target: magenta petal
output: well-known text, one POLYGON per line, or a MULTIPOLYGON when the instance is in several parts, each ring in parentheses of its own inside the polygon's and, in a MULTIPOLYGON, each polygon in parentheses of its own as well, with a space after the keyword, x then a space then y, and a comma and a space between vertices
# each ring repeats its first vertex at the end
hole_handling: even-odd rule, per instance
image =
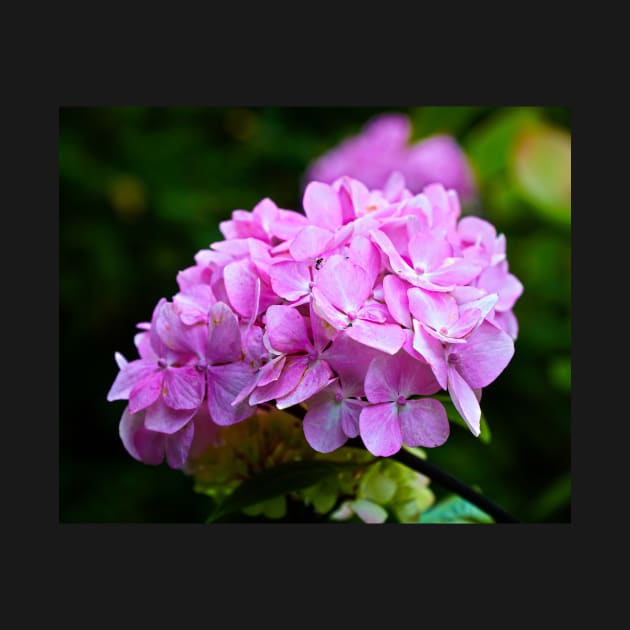
POLYGON ((239 359, 242 351, 242 344, 240 330, 237 317, 229 307, 229 306, 222 302, 218 302, 210 308, 208 326, 208 343, 206 355, 209 362, 214 364, 221 363, 229 363, 239 359))
POLYGON ((186 366, 177 368, 167 368, 164 373, 163 394, 165 404, 171 408, 176 410, 185 409, 196 409, 201 403, 204 397, 205 389, 205 379, 203 374, 198 371, 192 366, 186 366))
POLYGON ((448 334, 455 338, 460 338, 470 333, 480 321, 482 316, 480 309, 474 308, 463 310, 463 311, 461 316, 453 326, 449 329, 448 334))
POLYGON ((399 418, 403 442, 408 446, 436 447, 441 445, 448 439, 450 428, 445 408, 439 401, 429 398, 409 400, 399 408, 399 418))
POLYGON ((161 398, 146 409, 145 426, 146 429, 166 434, 172 434, 180 430, 196 413, 196 409, 182 410, 174 410, 165 405, 161 398))
POLYGON ((292 302, 298 300, 309 293, 311 279, 309 266, 306 262, 282 261, 272 265, 269 272, 271 285, 275 293, 286 300, 292 302))
POLYGON ((269 342, 272 348, 277 352, 290 354, 311 349, 312 345, 309 339, 304 318, 297 309, 290 306, 272 305, 267 309, 266 316, 266 323, 269 342))
POLYGON ((489 322, 483 322, 479 328, 469 336, 465 345, 456 349, 460 359, 458 366, 459 372, 470 386, 474 388, 481 388, 486 386, 496 379, 509 363, 514 353, 514 344, 510 336, 489 322))
POLYGON ((298 384, 291 392, 284 396, 276 398, 276 405, 278 409, 285 409, 289 407, 300 403, 314 395, 326 387, 333 381, 335 377, 327 363, 321 360, 317 360, 309 364, 298 384))
POLYGON ((304 212, 312 224, 321 226, 329 229, 338 227, 342 225, 342 210, 340 201, 337 193, 330 185, 320 182, 313 181, 308 184, 304 192, 303 201, 304 212))
POLYGON ((224 426, 237 423, 251 416, 254 410, 245 400, 234 407, 231 403, 251 379, 253 372, 252 368, 243 362, 217 366, 211 366, 207 368, 208 380, 208 408, 213 421, 218 425, 224 426))
POLYGON ((190 422, 176 433, 165 438, 165 447, 167 463, 172 469, 181 469, 185 464, 190 450, 194 435, 195 429, 194 422, 190 422))
POLYGON ((456 369, 450 367, 448 370, 448 390, 452 401, 457 410, 475 436, 479 436, 480 432, 480 424, 481 410, 476 396, 473 390, 456 369))
POLYGON ((197 412, 193 419, 194 427, 194 433, 192 443, 190 447, 189 456, 194 459, 205 453, 209 448, 220 445, 221 441, 221 429, 212 420, 206 405, 202 405, 197 412))
POLYGON ((309 408, 303 420, 303 428, 305 437, 310 446, 316 451, 322 453, 329 453, 339 448, 346 442, 348 438, 342 429, 340 415, 342 404, 327 392, 322 392, 309 401, 309 408))
POLYGON ((372 286, 368 273, 362 268, 340 255, 334 255, 327 260, 317 276, 316 283, 317 288, 332 305, 345 313, 357 313, 371 292, 372 286))
POLYGON ((134 386, 131 390, 129 396, 129 407, 132 414, 146 408, 156 401, 161 395, 164 376, 164 370, 160 369, 150 374, 138 382, 134 386))
POLYGON ((289 249, 292 257, 297 261, 302 261, 311 260, 323 253, 327 251, 329 242, 332 240, 333 234, 331 231, 314 225, 308 225, 300 230, 290 244, 289 249))
POLYGON ((156 372, 158 368, 155 360, 147 360, 141 359, 127 363, 118 373, 107 395, 107 400, 111 402, 115 400, 128 399, 132 389, 138 382, 156 372))
POLYGON ((346 334, 353 339, 372 348, 379 350, 388 354, 393 355, 401 348, 405 341, 405 332, 398 324, 381 324, 359 319, 352 322, 352 326, 346 329, 346 334))
POLYGON ((409 303, 407 292, 410 288, 409 284, 403 281, 395 275, 389 273, 383 280, 383 289, 385 302, 392 317, 400 324, 408 328, 412 327, 409 303))
POLYGON ((398 406, 394 403, 384 403, 375 405, 366 406, 360 413, 360 435, 368 451, 374 455, 386 457, 398 452, 402 445, 402 438, 397 410, 398 406))

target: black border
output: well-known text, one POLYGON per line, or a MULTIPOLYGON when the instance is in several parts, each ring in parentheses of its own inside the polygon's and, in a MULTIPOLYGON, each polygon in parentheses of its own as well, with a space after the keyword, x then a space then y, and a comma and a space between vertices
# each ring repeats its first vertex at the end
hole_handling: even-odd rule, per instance
MULTIPOLYGON (((582 366, 587 363, 583 338, 578 345, 579 370, 574 362, 574 391, 572 440, 573 464, 572 523, 563 524, 448 527, 279 525, 243 526, 60 524, 58 520, 58 456, 59 362, 58 263, 58 172, 57 161, 58 107, 72 105, 257 105, 305 106, 508 105, 554 105, 571 107, 580 150, 587 117, 575 113, 574 98, 567 95, 566 59, 546 49, 547 59, 530 58, 519 66, 509 57, 511 84, 494 63, 503 54, 500 48, 472 59, 470 52, 477 42, 469 40, 449 65, 435 62, 440 49, 421 37, 375 65, 375 46, 388 46, 364 32, 361 51, 340 62, 322 54, 295 70, 279 69, 279 60, 291 54, 293 41, 286 42, 277 58, 263 52, 272 35, 263 37, 238 60, 231 59, 243 38, 223 43, 222 51, 198 44, 176 56, 172 47, 157 54, 154 48, 130 57, 115 37, 101 37, 84 53, 91 31, 85 28, 79 41, 46 59, 38 55, 37 72, 20 80, 20 89, 30 83, 32 91, 11 116, 13 174, 17 195, 5 208, 12 220, 22 220, 26 240, 16 239, 12 261, 26 276, 17 281, 11 272, 7 292, 23 332, 10 340, 22 390, 12 401, 18 405, 11 415, 26 433, 7 454, 14 458, 9 484, 21 485, 13 508, 24 524, 26 555, 54 553, 53 565, 74 572, 74 595, 91 592, 88 582, 110 570, 112 575, 103 605, 120 600, 120 590, 141 600, 142 585, 156 578, 160 588, 143 593, 157 603, 184 586, 187 605, 196 590, 207 601, 206 618, 209 623, 225 588, 243 607, 243 592, 263 594, 265 583, 275 598, 267 606, 284 608, 293 598, 303 605, 302 615, 321 610, 319 595, 353 609, 370 609, 372 591, 392 622, 408 608, 417 609, 420 624, 424 618, 423 600, 428 610, 437 607, 436 593, 446 594, 441 610, 452 619, 457 610, 475 615, 465 604, 479 606, 530 587, 539 593, 570 577, 576 556, 590 537, 587 522, 596 523, 585 501, 587 482, 594 494, 600 481, 591 477, 591 460, 607 453, 576 441, 580 433, 575 413, 587 422, 584 394, 593 388, 593 380, 586 381, 582 366), (317 592, 305 581, 313 572, 327 576, 317 592), (352 586, 367 581, 371 584, 358 596, 352 586), (31 339, 32 353, 24 353, 24 337, 31 339), (134 586, 120 584, 128 576, 134 586), (202 62, 191 63, 196 53, 202 62)), ((530 595, 505 620, 510 627, 532 603, 530 595)), ((443 48, 453 45, 453 32, 443 24, 443 48)), ((332 608, 321 612, 324 624, 336 619, 332 608)), ((584 188, 577 179, 581 200, 572 207, 582 213, 584 188)), ((339 26, 332 15, 327 25, 333 31, 339 26)), ((321 49, 332 47, 315 38, 321 49)), ((588 310, 587 299, 579 307, 588 310)))

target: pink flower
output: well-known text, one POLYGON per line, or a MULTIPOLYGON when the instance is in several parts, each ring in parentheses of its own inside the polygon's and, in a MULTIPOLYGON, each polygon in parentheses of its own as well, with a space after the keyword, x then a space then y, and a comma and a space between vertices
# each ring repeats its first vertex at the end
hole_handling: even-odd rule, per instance
POLYGON ((463 344, 445 344, 427 333, 417 320, 414 324, 415 332, 412 346, 429 364, 439 384, 443 389, 447 389, 456 408, 474 435, 478 436, 480 432, 480 421, 481 411, 475 389, 483 388, 493 382, 505 368, 514 354, 514 345, 510 336, 491 323, 484 321, 473 334, 469 336, 463 344))
POLYGON ((429 398, 411 398, 412 396, 434 394, 441 388, 428 366, 420 364, 404 351, 393 357, 382 357, 373 360, 368 370, 365 381, 365 392, 370 405, 365 407, 360 414, 360 434, 368 450, 373 454, 379 456, 389 456, 399 451, 403 443, 409 446, 435 447, 445 443, 450 431, 445 409, 439 401, 429 398))
POLYGON ((408 117, 401 114, 383 114, 369 121, 358 135, 346 139, 336 147, 316 160, 307 171, 306 180, 330 183, 344 175, 361 181, 370 189, 381 189, 385 187, 392 172, 399 171, 404 177, 407 188, 413 192, 420 192, 425 186, 436 182, 456 191, 465 202, 471 201, 477 193, 474 174, 464 152, 454 138, 445 134, 434 135, 412 145, 408 145, 411 127, 408 117))

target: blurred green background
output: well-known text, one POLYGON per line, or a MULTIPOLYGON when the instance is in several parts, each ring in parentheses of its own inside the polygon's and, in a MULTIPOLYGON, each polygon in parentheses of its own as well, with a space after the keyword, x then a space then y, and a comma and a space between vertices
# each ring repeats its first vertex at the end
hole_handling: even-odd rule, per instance
POLYGON ((514 310, 521 327, 514 358, 502 375, 483 392, 482 407, 491 428, 492 440, 485 444, 457 425, 445 446, 428 451, 431 461, 480 491, 525 522, 569 522, 571 518, 570 321, 570 110, 560 107, 276 108, 109 107, 105 108, 60 108, 59 126, 60 228, 60 522, 202 522, 208 512, 207 498, 192 492, 192 480, 164 464, 156 468, 136 462, 126 453, 118 436, 118 424, 125 402, 107 403, 105 396, 117 372, 114 350, 134 359, 135 323, 148 320, 157 300, 177 293, 176 272, 192 264, 195 252, 222 238, 217 225, 235 209, 250 210, 262 197, 270 197, 281 207, 301 210, 301 182, 308 164, 349 135, 355 135, 372 116, 388 111, 408 113, 413 125, 412 142, 438 132, 452 134, 464 148, 477 175, 480 192, 478 205, 464 212, 482 215, 506 235, 510 269, 526 287, 514 310))

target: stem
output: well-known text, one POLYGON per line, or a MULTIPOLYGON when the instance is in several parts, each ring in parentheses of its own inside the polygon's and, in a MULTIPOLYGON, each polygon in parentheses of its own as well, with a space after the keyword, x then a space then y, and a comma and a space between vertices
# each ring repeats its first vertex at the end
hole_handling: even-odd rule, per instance
MULTIPOLYGON (((484 496, 457 479, 426 460, 417 457, 402 449, 390 457, 428 477, 445 488, 467 500, 488 514, 498 523, 514 523, 520 521, 484 496)), ((299 404, 284 410, 302 420, 306 412, 299 404)), ((364 446, 360 438, 354 438, 347 441, 346 445, 351 447, 360 448, 364 446)))

